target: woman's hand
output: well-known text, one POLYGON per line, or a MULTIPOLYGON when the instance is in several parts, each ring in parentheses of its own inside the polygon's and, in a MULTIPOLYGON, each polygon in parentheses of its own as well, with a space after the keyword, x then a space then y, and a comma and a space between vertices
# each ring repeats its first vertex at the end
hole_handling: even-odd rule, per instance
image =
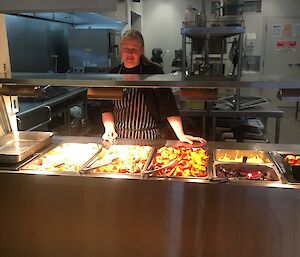
POLYGON ((204 145, 206 142, 206 140, 204 138, 192 136, 193 135, 191 135, 182 134, 178 136, 178 138, 181 142, 185 142, 191 144, 193 144, 194 141, 197 141, 204 145))
POLYGON ((102 137, 105 140, 107 140, 111 143, 115 143, 114 142, 118 136, 118 135, 115 130, 114 122, 114 118, 112 113, 110 112, 104 112, 106 113, 102 113, 102 120, 104 125, 105 131, 105 132, 102 137))
POLYGON ((177 137, 181 142, 185 142, 191 144, 193 144, 193 141, 198 141, 202 144, 206 144, 206 140, 200 137, 195 137, 190 135, 186 135, 183 130, 183 128, 182 121, 180 116, 171 116, 167 118, 169 123, 174 131, 177 137))
POLYGON ((118 135, 114 129, 110 130, 106 129, 104 134, 102 136, 103 140, 107 140, 111 143, 114 143, 118 136, 118 135))

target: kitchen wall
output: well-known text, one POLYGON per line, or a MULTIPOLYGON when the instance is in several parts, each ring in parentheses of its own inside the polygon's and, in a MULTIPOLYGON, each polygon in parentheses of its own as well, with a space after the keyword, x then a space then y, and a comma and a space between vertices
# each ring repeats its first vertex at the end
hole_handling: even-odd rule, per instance
POLYGON ((295 15, 299 15, 300 5, 300 1, 298 0, 262 0, 262 12, 264 16, 274 16, 295 15))
POLYGON ((115 11, 103 12, 96 12, 99 13, 101 15, 107 16, 117 20, 119 20, 123 22, 127 22, 128 16, 127 18, 128 13, 127 12, 128 4, 128 0, 117 0, 116 9, 115 11))
POLYGON ((58 72, 66 72, 69 66, 68 62, 67 37, 66 33, 68 28, 72 27, 71 25, 54 22, 11 15, 6 15, 8 41, 10 52, 10 56, 12 71, 17 72, 55 72, 55 62, 54 55, 58 55, 58 72))
MULTIPOLYGON (((275 16, 279 18, 282 17, 298 17, 298 20, 300 20, 300 1, 296 0, 284 0, 286 1, 278 0, 263 0, 262 7, 262 12, 265 25, 267 20, 271 20, 275 16)), ((261 90, 261 95, 269 99, 276 105, 280 107, 295 107, 296 103, 292 101, 282 101, 278 100, 277 95, 278 90, 270 88, 265 88, 261 90)), ((278 62, 277 56, 268 54, 265 58, 269 58, 269 62, 271 67, 266 67, 267 65, 265 61, 265 71, 268 68, 272 70, 275 64, 276 66, 278 62)), ((284 64, 281 70, 281 77, 285 77, 285 79, 289 79, 289 73, 284 64)), ((298 63, 300 56, 300 52, 299 45, 297 45, 295 54, 293 52, 294 59, 296 58, 298 63)), ((263 45, 266 39, 263 34, 262 37, 263 45)), ((270 47, 269 45, 265 45, 266 49, 270 47)), ((264 55, 264 47, 262 50, 262 55, 264 55)), ((284 55, 282 59, 283 60, 287 58, 284 55)), ((275 75, 276 77, 279 75, 275 73, 275 75)), ((287 39, 290 40, 295 40, 293 39, 287 39)))

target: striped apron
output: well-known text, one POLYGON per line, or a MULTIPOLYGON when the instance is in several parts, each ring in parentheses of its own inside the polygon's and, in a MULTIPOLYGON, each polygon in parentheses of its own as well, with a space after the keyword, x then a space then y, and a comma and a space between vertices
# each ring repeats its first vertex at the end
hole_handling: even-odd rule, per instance
POLYGON ((161 139, 160 131, 156 122, 151 115, 145 102, 145 96, 136 88, 130 88, 126 90, 124 98, 120 100, 113 100, 114 106, 114 110, 115 124, 116 130, 120 138, 145 139, 161 139))

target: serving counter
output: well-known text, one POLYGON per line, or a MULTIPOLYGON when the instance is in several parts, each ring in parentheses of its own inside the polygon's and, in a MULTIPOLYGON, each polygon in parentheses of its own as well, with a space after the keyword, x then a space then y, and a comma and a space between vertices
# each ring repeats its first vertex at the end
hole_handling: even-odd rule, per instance
MULTIPOLYGON (((300 234, 300 224, 298 216, 300 212, 300 185, 283 182, 241 182, 220 180, 171 178, 137 177, 115 174, 104 176, 97 174, 82 175, 77 172, 64 174, 45 172, 1 170, 0 175, 0 203, 1 207, 0 218, 0 256, 104 256, 109 257, 122 256, 173 256, 242 257, 264 256, 277 257, 281 256, 294 257, 300 254, 300 246, 297 241, 300 234)), ((296 152, 300 151, 300 145, 230 143, 222 142, 208 142, 205 149, 239 149, 272 151, 276 150, 296 152)), ((71 137, 54 137, 52 141, 56 144, 64 142, 89 143, 99 142, 99 138, 71 137)), ((156 146, 168 145, 177 146, 182 144, 175 141, 159 141, 156 146)))

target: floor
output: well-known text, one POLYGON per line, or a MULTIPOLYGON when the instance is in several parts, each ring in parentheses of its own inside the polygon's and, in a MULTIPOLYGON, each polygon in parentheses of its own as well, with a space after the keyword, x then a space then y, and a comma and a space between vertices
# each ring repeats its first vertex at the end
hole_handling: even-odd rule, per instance
MULTIPOLYGON (((281 108, 284 112, 284 116, 281 120, 280 137, 279 143, 286 144, 300 144, 300 112, 297 122, 295 119, 295 108, 291 107, 281 108)), ((72 126, 71 131, 71 135, 78 136, 98 136, 100 137, 103 132, 103 128, 100 121, 95 122, 87 121, 83 127, 81 124, 72 126)), ((269 143, 274 143, 275 125, 275 119, 271 118, 267 121, 266 134, 266 138, 271 142, 269 143)), ((67 135, 67 129, 63 126, 56 131, 58 135, 67 135)), ((184 125, 191 127, 199 127, 198 124, 189 123, 184 125)), ((188 131, 190 133, 194 132, 188 131)))
MULTIPOLYGON (((279 143, 286 144, 300 144, 300 113, 298 113, 298 118, 296 122, 295 117, 295 108, 291 107, 287 107, 285 108, 279 107, 284 111, 284 115, 281 121, 280 136, 279 143)), ((275 126, 275 119, 269 119, 267 126, 266 134, 267 138, 273 142, 274 142, 275 126)))

